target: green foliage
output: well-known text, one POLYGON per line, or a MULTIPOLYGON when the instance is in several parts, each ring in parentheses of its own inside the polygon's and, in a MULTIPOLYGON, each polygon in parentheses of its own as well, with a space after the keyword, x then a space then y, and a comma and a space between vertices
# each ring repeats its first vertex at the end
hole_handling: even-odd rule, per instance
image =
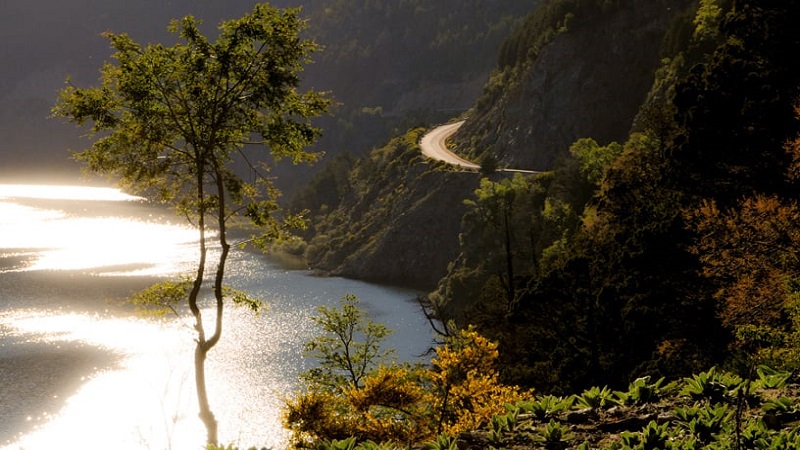
POLYGON ((602 148, 597 142, 589 138, 585 138, 577 140, 570 148, 570 154, 576 159, 582 174, 588 182, 593 184, 598 185, 615 160, 622 152, 624 146, 614 142, 602 148))
POLYGON ((791 398, 784 397, 780 397, 778 398, 769 400, 764 403, 763 410, 767 413, 776 413, 785 414, 792 413, 798 411, 798 407, 791 398))
POLYGON ((519 402, 516 405, 522 412, 532 414, 535 419, 544 421, 553 418, 560 413, 571 409, 576 398, 572 396, 566 398, 550 395, 543 395, 529 401, 527 400, 519 402))
POLYGON ((762 447, 758 447, 756 443, 760 441, 764 442, 768 442, 771 440, 770 433, 768 429, 762 420, 754 419, 749 419, 742 427, 740 435, 741 448, 764 448, 762 447))
POLYGON ((719 372, 714 366, 707 371, 700 373, 684 379, 685 385, 681 394, 696 400, 706 400, 713 403, 717 403, 730 400, 736 396, 744 381, 737 375, 726 372, 719 372))
POLYGON ((358 442, 355 438, 351 437, 346 439, 321 442, 316 446, 316 450, 399 450, 403 448, 389 443, 376 443, 372 441, 358 442))
POLYGON ((254 313, 258 313, 263 309, 264 305, 263 301, 254 297, 243 291, 227 286, 223 286, 223 294, 224 298, 229 299, 234 305, 234 306, 246 308, 254 313))
POLYGON ((755 389, 781 389, 785 387, 792 374, 786 371, 780 371, 765 365, 761 365, 756 368, 758 377, 755 389))
POLYGON ((535 440, 544 444, 548 448, 553 448, 567 441, 574 439, 574 435, 569 430, 569 429, 560 423, 553 420, 551 420, 541 428, 536 430, 536 436, 535 440))
MULTIPOLYGON (((359 444, 370 441, 399 446, 424 442, 444 433, 453 436, 460 432, 486 424, 501 412, 506 411, 505 417, 493 419, 502 429, 512 429, 515 415, 504 408, 506 404, 515 402, 519 397, 518 389, 499 384, 495 365, 497 356, 496 345, 467 329, 449 339, 446 345, 438 348, 430 367, 385 366, 367 371, 358 384, 352 382, 345 377, 327 378, 342 384, 332 386, 310 380, 305 390, 288 399, 284 412, 284 423, 293 432, 292 444, 297 448, 308 448, 319 442, 343 441, 348 438, 359 444)), ((443 445, 443 436, 436 441, 443 445)))
POLYGON ((756 440, 756 448, 761 449, 778 450, 796 448, 800 448, 800 429, 796 428, 790 430, 782 430, 776 435, 756 440))
POLYGON ((434 441, 425 444, 424 447, 427 450, 458 450, 457 440, 448 434, 441 434, 436 437, 434 441))
POLYGON ((141 291, 134 293, 129 300, 136 307, 139 312, 149 315, 161 316, 168 313, 179 314, 176 309, 179 304, 185 301, 191 288, 193 281, 187 277, 179 281, 166 280, 155 284, 141 291))
POLYGON ((713 406, 680 408, 675 410, 675 414, 678 420, 679 425, 684 427, 701 443, 707 444, 715 440, 717 435, 723 432, 724 428, 732 426, 731 420, 734 413, 729 409, 728 405, 722 405, 713 406))
POLYGON ((717 0, 700 0, 698 10, 694 20, 695 27, 694 36, 695 39, 707 39, 711 36, 716 35, 720 23, 722 19, 722 9, 718 4, 717 0))
POLYGON ((652 450, 669 448, 668 446, 670 436, 668 432, 669 423, 658 424, 656 421, 652 421, 647 424, 644 429, 638 432, 623 431, 620 436, 623 444, 633 450, 652 450))
MULTIPOLYGON (((157 283, 141 291, 134 293, 128 301, 136 307, 138 312, 145 315, 160 316, 170 313, 180 316, 179 305, 186 301, 192 288, 194 281, 186 277, 179 281, 168 280, 157 283)), ((228 286, 223 286, 223 297, 230 300, 236 307, 245 307, 257 314, 264 306, 262 301, 251 296, 245 292, 228 286)))
POLYGON ((658 401, 661 394, 662 385, 665 379, 664 376, 653 383, 650 382, 651 376, 646 376, 635 379, 629 386, 627 392, 622 392, 618 391, 614 393, 618 400, 622 404, 644 404, 658 401))
MULTIPOLYGON (((499 339, 506 325, 502 323, 503 319, 513 314, 527 287, 525 281, 542 273, 557 262, 565 246, 580 227, 582 211, 596 189, 581 173, 576 160, 572 158, 561 162, 555 171, 532 177, 516 174, 512 177, 483 178, 473 197, 464 201, 467 210, 462 219, 460 254, 437 289, 430 297, 431 302, 444 309, 455 302, 466 315, 462 322, 476 324, 489 332, 496 326, 499 339)), ((507 352, 508 360, 504 367, 512 367, 515 357, 507 352)))
POLYGON ((324 442, 320 443, 317 447, 318 450, 355 450, 357 447, 357 440, 351 437, 347 439, 339 441, 335 440, 334 441, 324 442))
POLYGON ((617 400, 614 395, 613 391, 606 387, 591 387, 576 397, 576 406, 584 408, 595 409, 608 408, 617 404, 617 400))
POLYGON ((490 428, 488 436, 489 441, 497 444, 501 443, 504 435, 508 432, 514 431, 517 423, 518 413, 517 415, 518 410, 516 409, 506 414, 492 416, 490 420, 490 428))
POLYGON ((308 385, 319 386, 331 389, 349 386, 361 387, 365 376, 376 369, 380 364, 389 363, 394 350, 382 350, 381 345, 391 331, 384 326, 367 319, 359 305, 359 301, 354 295, 347 295, 341 299, 341 305, 338 309, 321 306, 317 308, 318 316, 311 317, 323 333, 305 344, 304 349, 306 356, 316 359, 318 367, 302 373, 301 377, 308 385))

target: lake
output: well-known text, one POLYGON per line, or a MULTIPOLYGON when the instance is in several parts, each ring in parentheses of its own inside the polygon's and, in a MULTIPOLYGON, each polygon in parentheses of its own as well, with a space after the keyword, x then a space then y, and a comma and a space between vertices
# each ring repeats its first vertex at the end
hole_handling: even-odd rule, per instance
MULTIPOLYGON (((165 210, 110 188, 67 186, 0 185, 0 447, 7 449, 71 448, 94 449, 203 449, 205 432, 198 418, 193 379, 193 333, 189 316, 148 319, 138 316, 122 300, 153 282, 190 272, 197 255, 196 232, 165 210)), ((312 364, 302 357, 302 345, 317 332, 311 319, 319 305, 336 306, 345 294, 356 294, 370 318, 396 331, 386 342, 401 360, 415 361, 430 348, 435 336, 416 301, 418 292, 339 278, 318 277, 307 271, 285 269, 254 252, 236 251, 231 254, 227 283, 263 300, 268 308, 258 315, 228 307, 222 341, 208 356, 210 403, 220 423, 220 443, 275 448, 285 447, 287 436, 279 421, 283 399, 297 388, 297 374, 312 364)))

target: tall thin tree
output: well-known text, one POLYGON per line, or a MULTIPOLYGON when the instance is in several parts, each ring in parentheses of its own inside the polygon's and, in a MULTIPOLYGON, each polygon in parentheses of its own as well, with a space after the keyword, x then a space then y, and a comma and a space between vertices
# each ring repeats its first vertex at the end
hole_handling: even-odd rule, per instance
MULTIPOLYGON (((313 161, 317 155, 304 150, 320 133, 309 121, 328 110, 329 100, 316 91, 298 92, 301 70, 317 47, 313 42, 299 37, 305 26, 297 9, 278 9, 261 3, 243 17, 221 23, 217 40, 211 43, 200 31, 200 22, 189 16, 172 22, 168 29, 178 37, 173 46, 154 44, 142 46, 125 34, 105 33, 112 47, 114 60, 101 67, 99 87, 78 88, 68 81, 52 113, 80 126, 90 125, 91 147, 75 155, 91 170, 118 178, 122 185, 157 200, 171 204, 197 227, 199 254, 195 273, 184 283, 161 283, 138 296, 177 311, 177 302, 186 300, 194 321, 196 336, 194 362, 199 414, 207 430, 207 443, 218 444, 218 426, 207 395, 205 360, 222 336, 223 313, 226 300, 256 308, 260 303, 223 286, 230 248, 229 231, 236 217, 247 217, 262 228, 261 239, 276 238, 287 225, 286 217, 278 218, 277 191, 264 176, 245 178, 233 169, 243 161, 258 174, 267 169, 254 166, 255 161, 264 161, 267 156, 291 158, 295 162, 313 161), (204 285, 213 291, 212 310, 205 313, 202 307, 204 285), (213 325, 206 324, 204 315, 212 315, 213 325), (249 148, 265 153, 254 155, 249 148)), ((297 223, 297 218, 288 218, 289 225, 297 223)))

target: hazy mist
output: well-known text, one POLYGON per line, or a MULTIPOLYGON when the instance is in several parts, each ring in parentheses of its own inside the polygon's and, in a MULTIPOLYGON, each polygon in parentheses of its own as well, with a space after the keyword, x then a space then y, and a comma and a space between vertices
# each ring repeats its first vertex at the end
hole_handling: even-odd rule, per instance
MULTIPOLYGON (((238 17, 250 10, 258 2, 250 0, 178 0, 172 1, 150 0, 36 0, 5 0, 0 3, 0 181, 37 180, 55 181, 55 177, 64 177, 66 181, 74 181, 79 175, 79 166, 70 159, 70 150, 81 150, 88 142, 80 138, 80 131, 58 119, 48 118, 58 92, 68 76, 78 85, 90 85, 97 80, 99 67, 111 55, 107 40, 100 35, 105 31, 127 33, 140 42, 163 42, 171 39, 165 28, 171 19, 190 14, 205 21, 206 32, 212 32, 221 20, 238 17)), ((299 1, 272 1, 273 6, 296 6, 299 1)))

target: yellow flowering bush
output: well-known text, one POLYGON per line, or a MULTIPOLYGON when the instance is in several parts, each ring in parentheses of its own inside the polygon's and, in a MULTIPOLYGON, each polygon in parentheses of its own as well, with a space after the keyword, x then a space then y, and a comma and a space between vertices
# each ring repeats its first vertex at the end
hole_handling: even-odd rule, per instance
MULTIPOLYGON (((306 390, 287 400, 284 412, 284 424, 293 434, 292 445, 296 448, 315 448, 316 444, 354 438, 356 442, 385 442, 404 447, 417 446, 443 433, 454 435, 487 424, 493 415, 505 413, 504 405, 516 403, 522 396, 517 387, 502 385, 498 380, 496 362, 498 357, 497 344, 488 340, 472 329, 467 329, 448 339, 445 345, 439 347, 429 366, 388 365, 376 366, 367 361, 361 361, 362 367, 372 367, 356 382, 348 382, 346 377, 339 377, 338 386, 330 386, 331 377, 323 377, 316 383, 313 377, 305 377, 306 390)), ((350 315, 362 321, 362 315, 350 315)))

